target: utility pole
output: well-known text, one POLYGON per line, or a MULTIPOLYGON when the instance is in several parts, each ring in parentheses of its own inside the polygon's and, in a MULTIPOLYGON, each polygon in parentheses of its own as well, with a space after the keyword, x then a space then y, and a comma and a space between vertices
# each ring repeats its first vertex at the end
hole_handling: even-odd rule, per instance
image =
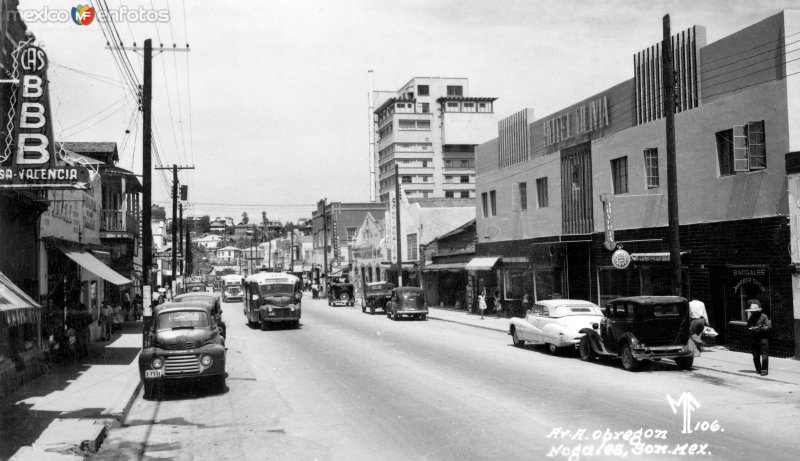
MULTIPOLYGON (((142 100, 143 124, 143 206, 142 214, 143 244, 143 275, 143 285, 150 285, 150 275, 152 264, 152 232, 151 223, 152 219, 151 210, 152 204, 151 195, 152 191, 151 180, 152 171, 151 156, 152 129, 151 124, 152 74, 152 39, 147 39, 144 43, 144 54, 142 100)), ((149 309, 149 306, 142 306, 149 309)))
POLYGON ((178 249, 176 247, 176 243, 178 239, 177 207, 178 201, 178 171, 186 169, 195 169, 195 166, 180 166, 173 164, 172 167, 156 167, 155 170, 167 170, 171 169, 173 173, 172 196, 172 224, 171 228, 172 246, 172 256, 171 260, 172 266, 171 271, 172 283, 176 281, 177 258, 178 249))
POLYGON ((400 198, 400 185, 399 166, 395 160, 395 211, 397 250, 397 261, 398 283, 398 287, 403 287, 402 278, 402 253, 401 234, 400 211, 400 207, 401 203, 400 198))
POLYGON ((294 226, 293 222, 290 222, 290 250, 291 254, 290 259, 290 271, 288 272, 294 272, 294 231, 294 226))
POLYGON ((668 14, 663 17, 662 63, 664 87, 663 93, 666 121, 666 143, 668 210, 671 279, 673 295, 683 296, 682 283, 679 226, 676 154, 674 116, 675 110, 675 96, 673 58, 673 52, 671 44, 670 19, 668 14))
POLYGON ((179 242, 180 242, 178 247, 181 251, 184 257, 179 262, 181 269, 181 274, 185 274, 183 269, 184 265, 185 253, 183 253, 183 235, 184 231, 183 216, 183 211, 182 202, 178 202, 179 212, 179 229, 178 227, 179 242))
MULTIPOLYGON (((328 266, 327 249, 328 245, 327 236, 327 214, 326 210, 327 206, 327 199, 323 198, 322 216, 323 222, 323 253, 324 263, 325 285, 325 290, 327 290, 328 282, 327 278, 328 274, 328 266)), ((327 291, 324 292, 327 293, 327 291)))

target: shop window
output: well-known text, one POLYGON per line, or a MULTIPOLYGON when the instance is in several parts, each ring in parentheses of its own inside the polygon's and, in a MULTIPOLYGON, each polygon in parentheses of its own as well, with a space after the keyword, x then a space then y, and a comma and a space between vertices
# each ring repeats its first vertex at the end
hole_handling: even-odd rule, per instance
POLYGON ((602 267, 598 269, 599 271, 599 279, 600 291, 599 304, 602 308, 610 301, 617 298, 640 295, 640 283, 639 272, 637 268, 632 267, 622 270, 612 267, 602 267))
POLYGON ((505 268, 503 272, 505 292, 503 296, 505 300, 521 300, 523 296, 527 291, 526 279, 531 279, 530 271, 525 268, 512 268, 505 268))
POLYGON ((612 178, 614 194, 616 195, 628 193, 628 180, 627 157, 621 157, 616 159, 611 160, 611 164, 612 178))
POLYGON ((769 317, 770 297, 770 279, 768 266, 750 266, 746 267, 734 267, 728 268, 726 294, 725 301, 728 321, 737 322, 747 322, 746 310, 749 306, 751 300, 755 299, 760 301, 763 310, 769 317))
POLYGON ((558 299, 562 298, 561 273, 560 269, 553 269, 551 270, 536 270, 534 273, 534 283, 535 301, 539 301, 549 299, 558 299))
POLYGON ((536 181, 537 193, 537 204, 538 208, 545 208, 549 206, 548 191, 548 182, 546 177, 542 178, 538 178, 536 181))
POLYGON ((644 163, 646 182, 647 189, 659 187, 659 178, 658 155, 658 150, 655 148, 649 148, 644 150, 644 163))

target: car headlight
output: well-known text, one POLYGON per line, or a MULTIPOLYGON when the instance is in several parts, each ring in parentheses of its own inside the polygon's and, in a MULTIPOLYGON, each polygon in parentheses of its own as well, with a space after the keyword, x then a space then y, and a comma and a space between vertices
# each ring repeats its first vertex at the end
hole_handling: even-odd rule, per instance
POLYGON ((290 311, 293 312, 295 311, 295 306, 293 305, 290 306, 290 311))
POLYGON ((159 369, 163 366, 164 362, 162 358, 158 357, 155 357, 151 362, 151 367, 155 369, 159 369))
POLYGON ((271 306, 268 307, 268 312, 272 313, 273 311, 273 307, 271 306))
POLYGON ((210 366, 213 360, 211 356, 209 355, 203 355, 201 359, 201 364, 206 367, 210 366))

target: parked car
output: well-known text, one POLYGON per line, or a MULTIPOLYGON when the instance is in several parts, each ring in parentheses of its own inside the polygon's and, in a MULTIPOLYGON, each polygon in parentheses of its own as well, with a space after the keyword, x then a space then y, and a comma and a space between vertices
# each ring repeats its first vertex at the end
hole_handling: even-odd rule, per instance
POLYGON ((332 306, 337 303, 343 303, 350 306, 354 305, 354 288, 352 283, 336 282, 329 284, 327 293, 328 305, 332 306))
POLYGON ((620 357, 625 370, 633 371, 649 363, 650 360, 673 359, 680 369, 688 369, 692 367, 695 349, 687 346, 690 340, 690 315, 688 302, 685 298, 674 296, 640 296, 616 299, 609 302, 604 311, 604 317, 596 327, 581 329, 585 336, 581 338, 579 349, 582 360, 589 361, 597 357, 620 357))
POLYGON ((385 310, 387 317, 397 320, 402 317, 408 316, 423 320, 427 320, 428 307, 424 297, 424 292, 421 288, 413 287, 399 287, 392 290, 391 298, 386 304, 385 310))
POLYGON ((185 302, 202 301, 211 304, 213 314, 215 315, 216 321, 222 329, 222 336, 226 338, 226 325, 222 318, 222 311, 219 297, 216 293, 201 292, 192 292, 184 293, 173 298, 173 303, 185 302))
POLYGON ((515 346, 522 346, 528 343, 546 345, 551 353, 555 354, 564 348, 576 348, 584 334, 579 332, 585 328, 591 328, 596 325, 604 318, 601 308, 597 305, 588 301, 567 299, 540 300, 527 311, 525 318, 511 317, 508 334, 512 336, 512 340, 515 346))
POLYGON ((202 301, 169 303, 158 306, 154 311, 150 331, 151 343, 139 354, 139 365, 140 377, 143 381, 145 398, 153 398, 160 386, 168 380, 205 379, 213 380, 213 384, 220 392, 225 389, 225 368, 226 352, 223 337, 209 304, 202 301))
POLYGON ((386 304, 391 298, 393 286, 390 282, 371 282, 365 284, 364 292, 364 296, 362 300, 362 312, 365 314, 368 308, 371 315, 374 315, 376 309, 380 309, 386 312, 386 304))
POLYGON ((230 285, 226 286, 222 294, 222 302, 239 302, 243 301, 243 292, 240 286, 234 286, 230 285))

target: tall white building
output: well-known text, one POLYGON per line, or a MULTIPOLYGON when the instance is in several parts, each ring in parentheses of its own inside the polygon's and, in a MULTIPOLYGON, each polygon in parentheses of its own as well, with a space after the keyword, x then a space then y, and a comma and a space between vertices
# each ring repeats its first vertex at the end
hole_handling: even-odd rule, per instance
POLYGON ((394 189, 396 180, 395 163, 399 166, 399 179, 408 198, 421 197, 475 198, 475 146, 496 137, 497 125, 494 107, 495 97, 469 97, 469 83, 467 78, 414 77, 397 92, 374 92, 375 109, 373 119, 375 137, 373 185, 378 201, 387 202, 389 191, 394 189))

